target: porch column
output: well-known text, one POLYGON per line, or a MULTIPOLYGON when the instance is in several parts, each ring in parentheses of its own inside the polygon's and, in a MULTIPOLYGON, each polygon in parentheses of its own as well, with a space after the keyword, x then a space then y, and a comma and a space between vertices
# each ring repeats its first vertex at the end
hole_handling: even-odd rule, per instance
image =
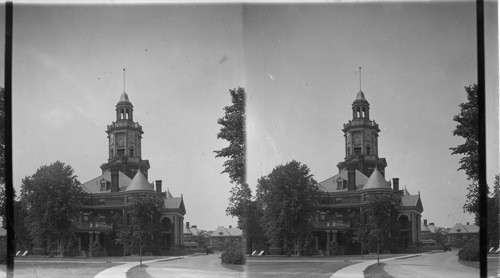
POLYGON ((327 232, 327 238, 326 251, 326 255, 330 255, 330 243, 331 231, 327 231, 326 234, 327 232))
POLYGON ((95 232, 96 237, 95 240, 98 244, 99 242, 100 244, 99 237, 100 232, 95 232))
POLYGON ((89 232, 89 256, 92 256, 92 252, 93 240, 93 232, 89 232))
POLYGON ((315 253, 317 254, 319 253, 318 236, 317 234, 314 235, 315 247, 315 253))
POLYGON ((333 231, 332 236, 332 241, 338 243, 337 234, 338 232, 337 231, 333 231))
POLYGON ((78 254, 82 253, 81 252, 81 234, 77 234, 77 244, 78 248, 77 251, 78 249, 78 254))

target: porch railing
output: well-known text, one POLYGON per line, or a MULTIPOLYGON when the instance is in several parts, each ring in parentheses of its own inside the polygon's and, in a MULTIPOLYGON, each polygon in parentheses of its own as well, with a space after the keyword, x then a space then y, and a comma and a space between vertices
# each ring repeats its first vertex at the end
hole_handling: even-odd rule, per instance
POLYGON ((107 230, 112 230, 114 225, 102 223, 96 222, 83 222, 76 225, 81 229, 90 229, 107 230))
POLYGON ((320 221, 316 223, 316 227, 326 228, 330 227, 335 228, 350 228, 350 224, 348 223, 339 222, 333 221, 320 221))

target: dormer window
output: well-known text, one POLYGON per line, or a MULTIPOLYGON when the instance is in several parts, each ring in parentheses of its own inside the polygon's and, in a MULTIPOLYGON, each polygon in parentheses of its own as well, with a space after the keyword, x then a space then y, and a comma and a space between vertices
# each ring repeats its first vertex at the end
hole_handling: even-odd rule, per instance
POLYGON ((337 190, 341 190, 346 188, 346 180, 345 182, 343 178, 339 177, 334 183, 336 182, 337 186, 337 190))
POLYGON ((101 185, 100 190, 101 191, 106 191, 107 189, 107 183, 105 179, 101 179, 100 182, 100 187, 101 185))

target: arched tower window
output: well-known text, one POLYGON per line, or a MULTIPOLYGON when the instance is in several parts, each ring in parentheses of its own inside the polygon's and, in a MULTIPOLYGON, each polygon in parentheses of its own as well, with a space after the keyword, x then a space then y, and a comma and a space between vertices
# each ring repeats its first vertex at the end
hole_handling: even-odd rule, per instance
POLYGON ((129 150, 129 156, 132 157, 134 156, 134 150, 132 146, 129 150))
POLYGON ((366 116, 366 111, 364 107, 362 109, 362 117, 365 118, 366 116))
POLYGON ((130 112, 128 108, 126 111, 126 119, 130 119, 130 112))
POLYGON ((125 116, 124 109, 121 109, 120 114, 120 119, 125 119, 125 116))
POLYGON ((366 147, 366 155, 371 155, 371 146, 368 144, 366 147))

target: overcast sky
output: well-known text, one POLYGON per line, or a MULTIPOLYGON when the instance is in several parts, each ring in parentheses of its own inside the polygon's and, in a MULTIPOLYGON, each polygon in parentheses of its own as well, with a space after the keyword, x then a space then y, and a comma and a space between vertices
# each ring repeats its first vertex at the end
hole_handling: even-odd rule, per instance
MULTIPOLYGON (((462 212, 468 182, 463 172, 457 172, 459 156, 451 156, 450 148, 464 141, 451 135, 455 125, 451 118, 459 112, 458 105, 466 100, 464 87, 477 81, 476 62, 475 12, 473 3, 420 4, 400 3, 373 4, 243 5, 238 4, 184 5, 65 5, 15 5, 14 10, 13 96, 14 181, 18 194, 22 178, 33 174, 40 166, 59 160, 72 166, 82 183, 102 174, 99 166, 107 161, 106 125, 115 120, 115 106, 123 90, 122 68, 127 70, 126 91, 134 107, 134 119, 144 127, 142 158, 150 161, 149 181, 160 179, 175 197, 183 194, 187 211, 185 220, 205 230, 236 224, 236 219, 224 216, 231 185, 226 174, 221 175, 223 159, 215 159, 213 151, 228 145, 225 141, 215 139, 219 128, 216 122, 223 114, 223 107, 231 104, 228 90, 241 85, 248 91, 248 181, 254 190, 258 178, 269 173, 275 166, 295 159, 308 165, 318 182, 338 173, 336 166, 344 157, 342 125, 351 118, 351 105, 359 88, 357 67, 363 67, 362 88, 371 106, 370 117, 380 124, 379 156, 387 158, 386 178, 399 177, 401 185, 414 195, 420 191, 424 208, 423 217, 439 226, 450 227, 457 222, 473 222, 473 217, 462 212)), ((498 170, 498 62, 496 6, 487 4, 487 54, 488 132, 488 179, 491 183, 498 170)))

